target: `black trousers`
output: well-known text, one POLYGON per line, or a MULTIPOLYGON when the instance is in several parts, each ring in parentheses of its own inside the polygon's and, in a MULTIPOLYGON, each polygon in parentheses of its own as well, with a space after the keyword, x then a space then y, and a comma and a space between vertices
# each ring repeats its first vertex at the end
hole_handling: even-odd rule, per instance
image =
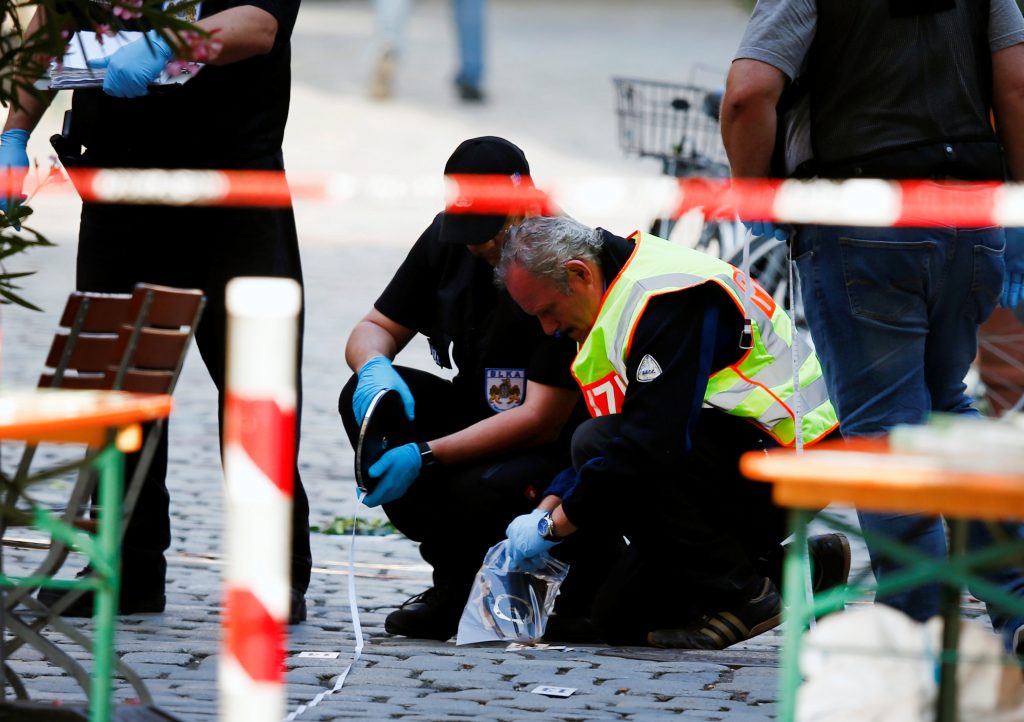
MULTIPOLYGON (((178 208, 162 206, 122 206, 85 203, 82 211, 77 262, 77 286, 79 290, 129 293, 137 282, 203 289, 208 301, 195 336, 198 349, 219 393, 218 418, 222 422, 225 388, 226 312, 223 298, 227 281, 238 276, 271 276, 292 278, 301 284, 302 276, 294 218, 291 209, 178 208)), ((144 592, 163 587, 167 565, 163 555, 170 543, 169 497, 166 484, 167 460, 167 434, 166 426, 123 540, 124 589, 144 592)), ((304 592, 308 587, 312 562, 309 537, 309 503, 296 466, 294 491, 291 565, 292 587, 304 592)), ((299 392, 297 403, 301 409, 301 370, 297 381, 299 392)), ((298 358, 301 369, 301 315, 298 358)), ((126 470, 134 468, 135 459, 129 457, 126 470)))
MULTIPOLYGON (((389 519, 404 535, 420 543, 421 557, 433 567, 434 584, 468 592, 488 548, 505 538, 505 530, 510 520, 535 508, 546 485, 570 462, 566 446, 554 444, 520 451, 474 463, 435 466, 425 470, 402 498, 382 506, 389 519)), ((614 559, 622 545, 621 535, 594 533, 558 545, 552 553, 572 566, 557 603, 558 613, 577 614, 588 612, 595 594, 606 577, 610 559, 614 559)), ((479 421, 460 401, 451 383, 423 371, 395 366, 415 398, 415 418, 412 425, 413 439, 428 440, 453 433, 479 421)), ((348 438, 354 445, 359 435, 351 402, 357 379, 354 375, 343 388, 339 400, 339 411, 348 438)))
MULTIPOLYGON (((785 511, 771 501, 771 485, 746 480, 739 472, 738 461, 742 453, 777 445, 769 436, 753 424, 720 412, 707 410, 700 415, 684 466, 670 475, 637 478, 635 486, 622 490, 622 513, 607 521, 629 539, 630 545, 612 569, 594 604, 593 616, 607 642, 614 644, 645 644, 647 631, 681 627, 699 614, 756 596, 765 575, 777 580, 781 571, 781 543, 786 537, 785 511)), ((602 456, 605 445, 618 434, 620 416, 606 416, 585 421, 577 430, 572 445, 573 464, 578 467, 590 459, 602 456)))

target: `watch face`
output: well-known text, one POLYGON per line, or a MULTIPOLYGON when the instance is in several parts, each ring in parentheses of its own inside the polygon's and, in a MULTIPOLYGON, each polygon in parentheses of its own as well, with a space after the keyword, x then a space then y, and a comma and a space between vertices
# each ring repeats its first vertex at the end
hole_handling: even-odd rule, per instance
POLYGON ((538 532, 541 537, 546 539, 551 538, 553 526, 553 521, 550 515, 544 515, 538 522, 538 532))

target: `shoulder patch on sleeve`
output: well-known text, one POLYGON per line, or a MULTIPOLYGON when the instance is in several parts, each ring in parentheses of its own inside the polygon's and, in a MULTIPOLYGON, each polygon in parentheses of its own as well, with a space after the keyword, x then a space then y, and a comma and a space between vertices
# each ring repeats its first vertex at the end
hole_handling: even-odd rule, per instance
POLYGON ((636 373, 636 381, 641 382, 649 382, 661 375, 662 369, 656 360, 650 354, 646 354, 641 360, 636 373))

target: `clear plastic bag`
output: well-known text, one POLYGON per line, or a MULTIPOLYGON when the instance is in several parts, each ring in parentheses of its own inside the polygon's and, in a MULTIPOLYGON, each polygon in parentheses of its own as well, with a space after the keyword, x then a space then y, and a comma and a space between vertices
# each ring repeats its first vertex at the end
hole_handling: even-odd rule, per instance
POLYGON ((545 554, 542 558, 543 564, 540 569, 530 572, 509 570, 506 539, 491 548, 487 553, 470 592, 469 599, 460 620, 457 637, 457 645, 496 641, 528 642, 542 637, 559 589, 569 570, 569 566, 545 554))

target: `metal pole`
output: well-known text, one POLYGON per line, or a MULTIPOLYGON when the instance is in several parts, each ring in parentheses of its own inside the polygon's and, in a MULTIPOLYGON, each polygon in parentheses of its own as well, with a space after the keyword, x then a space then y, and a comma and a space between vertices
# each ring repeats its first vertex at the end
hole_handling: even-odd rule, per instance
POLYGON ((94 592, 94 619, 95 631, 93 648, 94 668, 91 684, 90 722, 109 722, 112 718, 112 677, 115 632, 120 583, 120 529, 122 521, 123 473, 124 461, 121 453, 112 442, 98 457, 96 462, 100 475, 99 495, 101 508, 97 550, 101 561, 94 563, 100 585, 94 592))

